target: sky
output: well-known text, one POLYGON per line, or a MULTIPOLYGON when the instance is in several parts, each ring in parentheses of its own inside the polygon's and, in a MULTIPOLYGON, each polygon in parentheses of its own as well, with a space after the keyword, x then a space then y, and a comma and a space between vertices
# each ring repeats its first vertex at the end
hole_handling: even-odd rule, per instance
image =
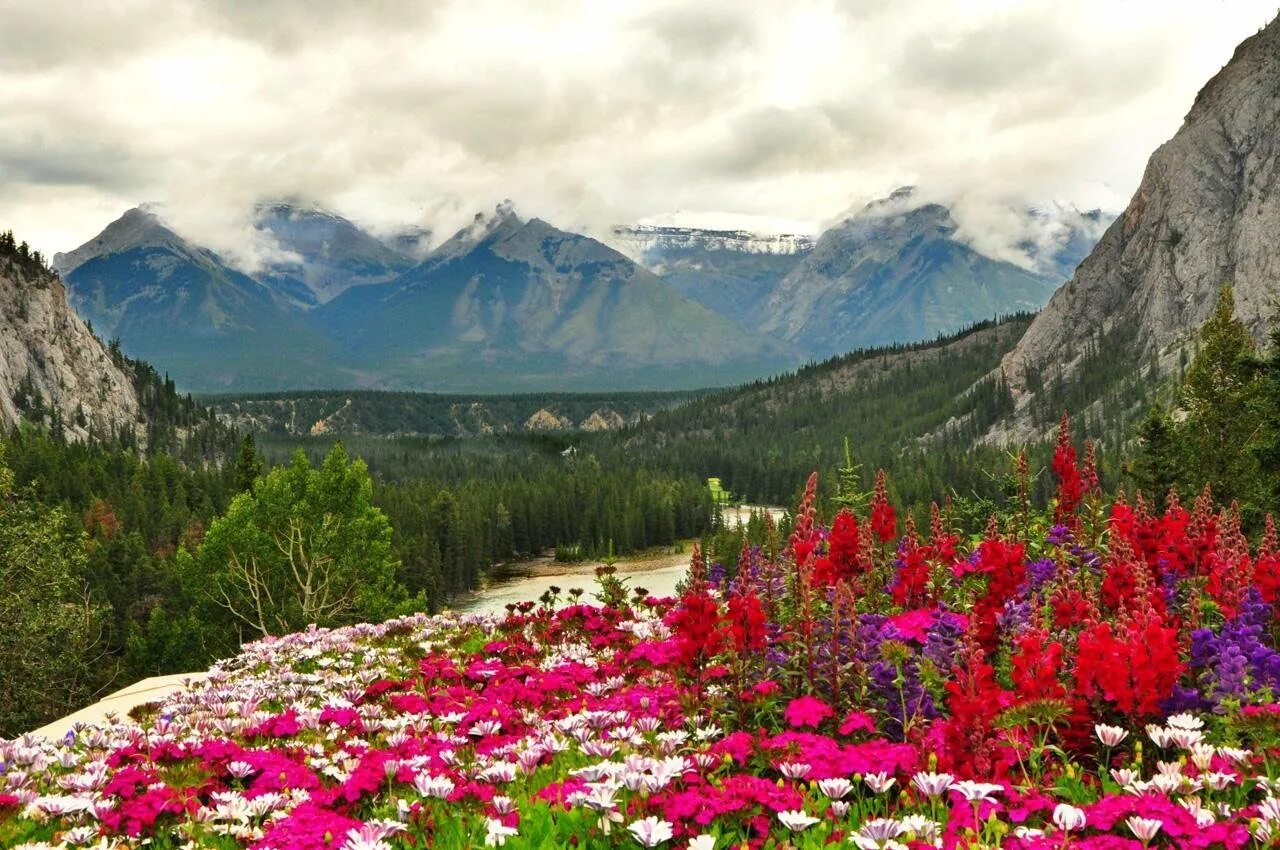
POLYGON ((1201 85, 1229 59, 1235 45, 1276 16, 1278 0, 848 0, 649 0, 470 0, 422 3, 366 0, 4 0, 0 13, 0 224, 47 253, 72 250, 133 205, 155 202, 178 231, 251 269, 272 251, 249 226, 254 202, 284 197, 308 198, 383 234, 408 225, 428 227, 440 241, 480 211, 510 197, 520 213, 596 234, 613 224, 641 221, 753 227, 766 232, 813 232, 904 183, 953 206, 971 238, 995 245, 1015 239, 1009 209, 1048 202, 1118 211, 1126 205, 1151 151, 1176 130, 1201 85))

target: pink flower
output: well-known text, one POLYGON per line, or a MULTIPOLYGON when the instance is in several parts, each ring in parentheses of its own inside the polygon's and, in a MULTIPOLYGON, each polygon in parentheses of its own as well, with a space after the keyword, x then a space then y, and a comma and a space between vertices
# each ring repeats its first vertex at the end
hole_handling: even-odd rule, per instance
POLYGON ((801 696, 791 701, 784 711, 784 717, 788 724, 794 728, 809 727, 817 727, 824 719, 832 717, 834 713, 830 706, 821 700, 811 696, 801 696))
POLYGON ((864 731, 873 734, 876 730, 874 721, 868 713, 859 711, 850 711, 843 719, 838 731, 842 735, 849 735, 856 731, 864 731))

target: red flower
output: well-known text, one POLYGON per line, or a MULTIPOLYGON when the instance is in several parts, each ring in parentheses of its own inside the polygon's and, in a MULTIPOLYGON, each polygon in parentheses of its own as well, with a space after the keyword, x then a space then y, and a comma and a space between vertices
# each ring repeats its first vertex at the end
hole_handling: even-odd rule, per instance
POLYGON ((885 474, 883 468, 877 472, 874 492, 871 504, 871 526, 874 533, 881 542, 887 542, 894 539, 897 535, 895 510, 888 500, 885 474))
POLYGON ((1058 480, 1058 485, 1055 509, 1055 522, 1073 527, 1079 522, 1075 515, 1086 489, 1085 480, 1078 467, 1076 450, 1071 441, 1068 416, 1064 413, 1060 426, 1058 440, 1052 463, 1052 469, 1058 480))
POLYGON ((735 594, 730 597, 728 603, 728 618, 733 640, 734 649, 740 654, 762 650, 767 645, 766 618, 761 601, 753 590, 743 594, 735 594))
POLYGON ((690 591, 683 596, 679 606, 668 617, 668 625, 674 630, 681 663, 689 670, 699 669, 724 647, 726 635, 722 629, 717 603, 704 591, 690 591))

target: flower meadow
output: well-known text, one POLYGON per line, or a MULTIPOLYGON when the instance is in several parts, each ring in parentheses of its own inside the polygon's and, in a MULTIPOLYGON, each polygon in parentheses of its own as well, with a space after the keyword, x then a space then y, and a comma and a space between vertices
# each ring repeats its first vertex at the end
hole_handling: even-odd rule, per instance
POLYGON ((681 596, 659 599, 630 592, 605 571, 591 605, 575 595, 512 606, 505 617, 419 614, 375 625, 310 630, 247 645, 202 682, 127 721, 76 729, 62 741, 26 738, 0 743, 0 847, 255 848, 259 850, 390 850, 394 848, 819 848, 1009 847, 1096 850, 1269 847, 1280 834, 1280 652, 1276 645, 1280 544, 1270 521, 1259 545, 1249 546, 1232 507, 1217 508, 1207 492, 1186 508, 1175 497, 1158 513, 1138 499, 1103 500, 1089 454, 1079 459, 1064 430, 1053 463, 1058 491, 1048 514, 1033 511, 1025 494, 977 540, 961 539, 935 508, 926 534, 889 504, 882 475, 865 514, 842 509, 823 524, 815 516, 816 478, 811 479, 789 535, 744 548, 735 564, 704 563, 697 550, 681 596))

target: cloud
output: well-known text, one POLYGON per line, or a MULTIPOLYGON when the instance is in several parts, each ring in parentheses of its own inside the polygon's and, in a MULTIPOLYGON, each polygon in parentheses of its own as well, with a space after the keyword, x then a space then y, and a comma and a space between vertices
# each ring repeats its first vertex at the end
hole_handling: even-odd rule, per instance
POLYGON ((127 0, 88 8, 74 0, 12 0, 0 6, 0 32, 10 33, 0 54, 0 222, 49 253, 75 248, 130 205, 155 200, 178 231, 249 266, 271 259, 272 247, 251 227, 254 202, 286 195, 313 199, 383 233, 419 225, 443 240, 503 197, 515 199, 522 214, 601 233, 614 223, 671 216, 820 224, 908 182, 955 206, 964 231, 992 250, 1018 250, 1019 228, 996 211, 1057 200, 1083 209, 1124 205, 1151 150, 1175 130, 1201 84, 1227 60, 1236 44, 1274 16, 1273 0, 1204 2, 1010 0, 745 3, 722 0, 639 0, 625 3, 483 0, 409 3, 387 0, 127 0))

